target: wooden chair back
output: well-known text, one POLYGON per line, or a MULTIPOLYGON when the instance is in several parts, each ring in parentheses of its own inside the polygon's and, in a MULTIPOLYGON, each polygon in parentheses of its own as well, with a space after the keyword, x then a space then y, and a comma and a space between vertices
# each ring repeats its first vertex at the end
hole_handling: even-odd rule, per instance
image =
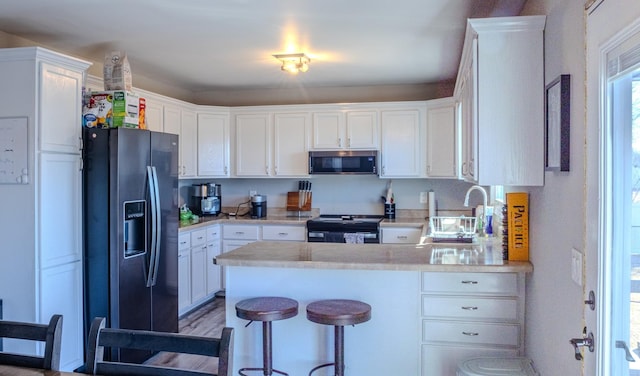
POLYGON ((215 338, 172 333, 137 330, 105 328, 105 319, 98 317, 93 320, 88 339, 88 346, 85 373, 108 376, 124 375, 139 376, 231 376, 232 371, 233 341, 233 328, 223 328, 221 338, 215 338), (121 348, 200 355, 218 357, 218 373, 214 374, 199 371, 145 364, 137 364, 108 361, 104 360, 104 348, 121 348))
POLYGON ((12 353, 4 351, 0 352, 0 364, 42 369, 49 370, 59 370, 60 361, 62 326, 62 316, 57 314, 51 317, 49 324, 42 324, 0 320, 0 339, 5 338, 20 339, 38 341, 46 343, 43 356, 35 356, 12 353))

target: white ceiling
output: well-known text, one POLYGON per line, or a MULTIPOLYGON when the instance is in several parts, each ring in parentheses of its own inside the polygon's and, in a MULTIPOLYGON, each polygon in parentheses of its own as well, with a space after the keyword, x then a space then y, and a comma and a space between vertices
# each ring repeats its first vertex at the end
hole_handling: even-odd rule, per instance
POLYGON ((136 74, 195 93, 226 90, 307 87, 393 85, 410 85, 446 82, 455 79, 460 57, 467 17, 516 15, 521 11, 524 0, 216 0, 0 0, 0 30, 69 54, 100 63, 106 52, 119 49, 127 52, 136 86, 136 74), (285 52, 304 52, 312 58, 308 73, 291 76, 281 71, 279 62, 271 55, 285 52))

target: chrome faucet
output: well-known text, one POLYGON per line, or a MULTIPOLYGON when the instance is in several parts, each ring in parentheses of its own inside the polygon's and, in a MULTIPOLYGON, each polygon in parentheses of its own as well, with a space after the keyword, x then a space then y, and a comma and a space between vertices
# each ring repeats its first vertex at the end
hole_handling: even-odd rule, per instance
POLYGON ((464 202, 464 206, 467 207, 469 206, 469 196, 471 191, 476 190, 480 190, 483 195, 483 205, 482 226, 482 230, 483 234, 485 231, 484 227, 486 226, 487 210, 487 194, 486 190, 482 187, 478 185, 474 185, 470 187, 466 193, 464 202))

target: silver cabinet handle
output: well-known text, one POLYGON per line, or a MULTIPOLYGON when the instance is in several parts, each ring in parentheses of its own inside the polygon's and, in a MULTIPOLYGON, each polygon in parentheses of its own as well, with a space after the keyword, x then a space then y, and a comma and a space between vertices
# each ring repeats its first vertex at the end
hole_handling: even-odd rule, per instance
POLYGON ((475 285, 478 284, 478 281, 468 280, 464 280, 460 282, 463 284, 475 285))
POLYGON ((280 232, 279 234, 278 232, 278 235, 283 236, 288 236, 288 233, 284 232, 280 232))
POLYGON ((464 332, 463 330, 462 334, 466 336, 477 336, 480 334, 477 332, 464 332))
POLYGON ((464 306, 460 308, 464 310, 473 311, 478 310, 478 307, 476 306, 464 306))
POLYGON ((409 237, 400 235, 396 237, 398 238, 396 239, 406 239, 409 237))
POLYGON ((245 233, 242 231, 236 231, 235 234, 239 235, 243 235, 245 233))

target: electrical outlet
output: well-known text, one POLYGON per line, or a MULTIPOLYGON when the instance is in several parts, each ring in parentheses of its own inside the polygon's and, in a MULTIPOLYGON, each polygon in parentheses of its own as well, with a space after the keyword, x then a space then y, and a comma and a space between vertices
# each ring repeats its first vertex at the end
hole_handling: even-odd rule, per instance
POLYGON ((256 195, 257 195, 257 190, 255 190, 251 189, 250 191, 249 189, 249 196, 250 198, 256 195))
POLYGON ((428 203, 428 192, 420 192, 419 201, 422 204, 428 203))
POLYGON ((572 248, 571 253, 571 275, 572 279, 578 286, 582 286, 583 266, 583 257, 582 253, 574 248, 572 248))

